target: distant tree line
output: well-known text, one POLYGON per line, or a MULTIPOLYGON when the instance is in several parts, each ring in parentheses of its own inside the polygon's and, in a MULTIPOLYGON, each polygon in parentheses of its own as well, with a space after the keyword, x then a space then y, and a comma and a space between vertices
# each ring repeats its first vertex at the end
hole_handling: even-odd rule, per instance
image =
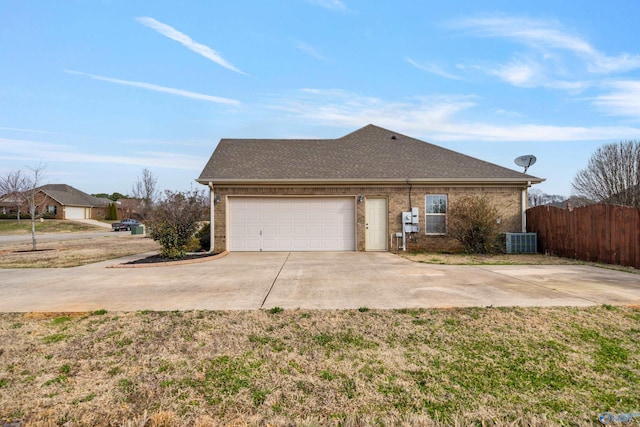
POLYGON ((564 202, 568 197, 561 195, 552 195, 545 193, 540 190, 536 188, 533 188, 528 191, 528 203, 529 207, 542 206, 540 205, 558 204, 564 202))
POLYGON ((118 192, 115 192, 111 194, 106 193, 102 193, 90 194, 93 196, 99 198, 104 198, 109 199, 113 201, 116 201, 120 199, 124 199, 131 198, 127 195, 124 195, 118 192))

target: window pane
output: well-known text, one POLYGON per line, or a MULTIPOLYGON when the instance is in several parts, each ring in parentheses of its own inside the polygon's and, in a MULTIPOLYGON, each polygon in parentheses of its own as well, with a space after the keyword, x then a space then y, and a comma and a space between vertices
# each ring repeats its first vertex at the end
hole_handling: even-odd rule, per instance
POLYGON ((426 195, 426 213, 434 213, 445 214, 447 211, 447 195, 426 195))
POLYGON ((446 215, 426 215, 426 233, 431 234, 446 234, 446 215))

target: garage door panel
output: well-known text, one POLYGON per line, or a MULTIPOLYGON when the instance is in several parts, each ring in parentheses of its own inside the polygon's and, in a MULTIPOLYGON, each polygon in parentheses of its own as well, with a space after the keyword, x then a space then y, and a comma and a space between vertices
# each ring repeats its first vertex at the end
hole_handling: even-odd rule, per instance
POLYGON ((293 219, 293 216, 291 212, 286 211, 284 212, 278 212, 276 216, 276 220, 279 224, 284 223, 291 223, 293 219))
POLYGON ((331 251, 355 251, 355 199, 348 197, 322 198, 288 198, 284 197, 264 198, 254 198, 232 197, 230 201, 230 227, 229 246, 231 251, 316 251, 320 250, 331 251))
POLYGON ((278 224, 276 228, 276 233, 277 235, 285 237, 290 236, 293 234, 293 226, 290 224, 278 224))
POLYGON ((312 224, 308 226, 308 233, 311 235, 321 235, 323 231, 323 227, 320 225, 314 224, 312 224))
POLYGON ((65 213, 65 218, 68 219, 85 219, 85 208, 81 207, 71 207, 67 206, 64 211, 65 213))

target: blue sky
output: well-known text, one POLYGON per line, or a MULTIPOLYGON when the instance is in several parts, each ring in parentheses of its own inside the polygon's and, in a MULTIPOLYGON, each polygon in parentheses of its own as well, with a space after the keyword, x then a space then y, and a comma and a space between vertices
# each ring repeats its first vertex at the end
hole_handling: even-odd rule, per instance
POLYGON ((66 183, 87 192, 128 193, 145 166, 157 176, 161 189, 184 190, 193 185, 220 138, 337 138, 370 123, 517 170, 513 158, 534 153, 539 160, 528 172, 547 180, 537 188, 547 193, 570 195, 573 175, 586 165, 595 148, 607 143, 640 138, 640 47, 637 42, 640 3, 634 0, 532 1, 405 1, 343 0, 127 1, 1 0, 0 11, 0 173, 45 163, 49 183, 66 183))

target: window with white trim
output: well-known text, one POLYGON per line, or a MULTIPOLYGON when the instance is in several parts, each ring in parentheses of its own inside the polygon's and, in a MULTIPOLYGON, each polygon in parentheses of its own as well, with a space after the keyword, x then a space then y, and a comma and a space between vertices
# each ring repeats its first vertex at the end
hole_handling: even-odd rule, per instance
POLYGON ((425 230, 426 234, 446 234, 447 200, 447 195, 426 195, 426 206, 425 213, 426 211, 425 230))
POLYGON ((50 205, 48 206, 47 207, 47 213, 52 214, 57 214, 57 206, 55 205, 50 205))

